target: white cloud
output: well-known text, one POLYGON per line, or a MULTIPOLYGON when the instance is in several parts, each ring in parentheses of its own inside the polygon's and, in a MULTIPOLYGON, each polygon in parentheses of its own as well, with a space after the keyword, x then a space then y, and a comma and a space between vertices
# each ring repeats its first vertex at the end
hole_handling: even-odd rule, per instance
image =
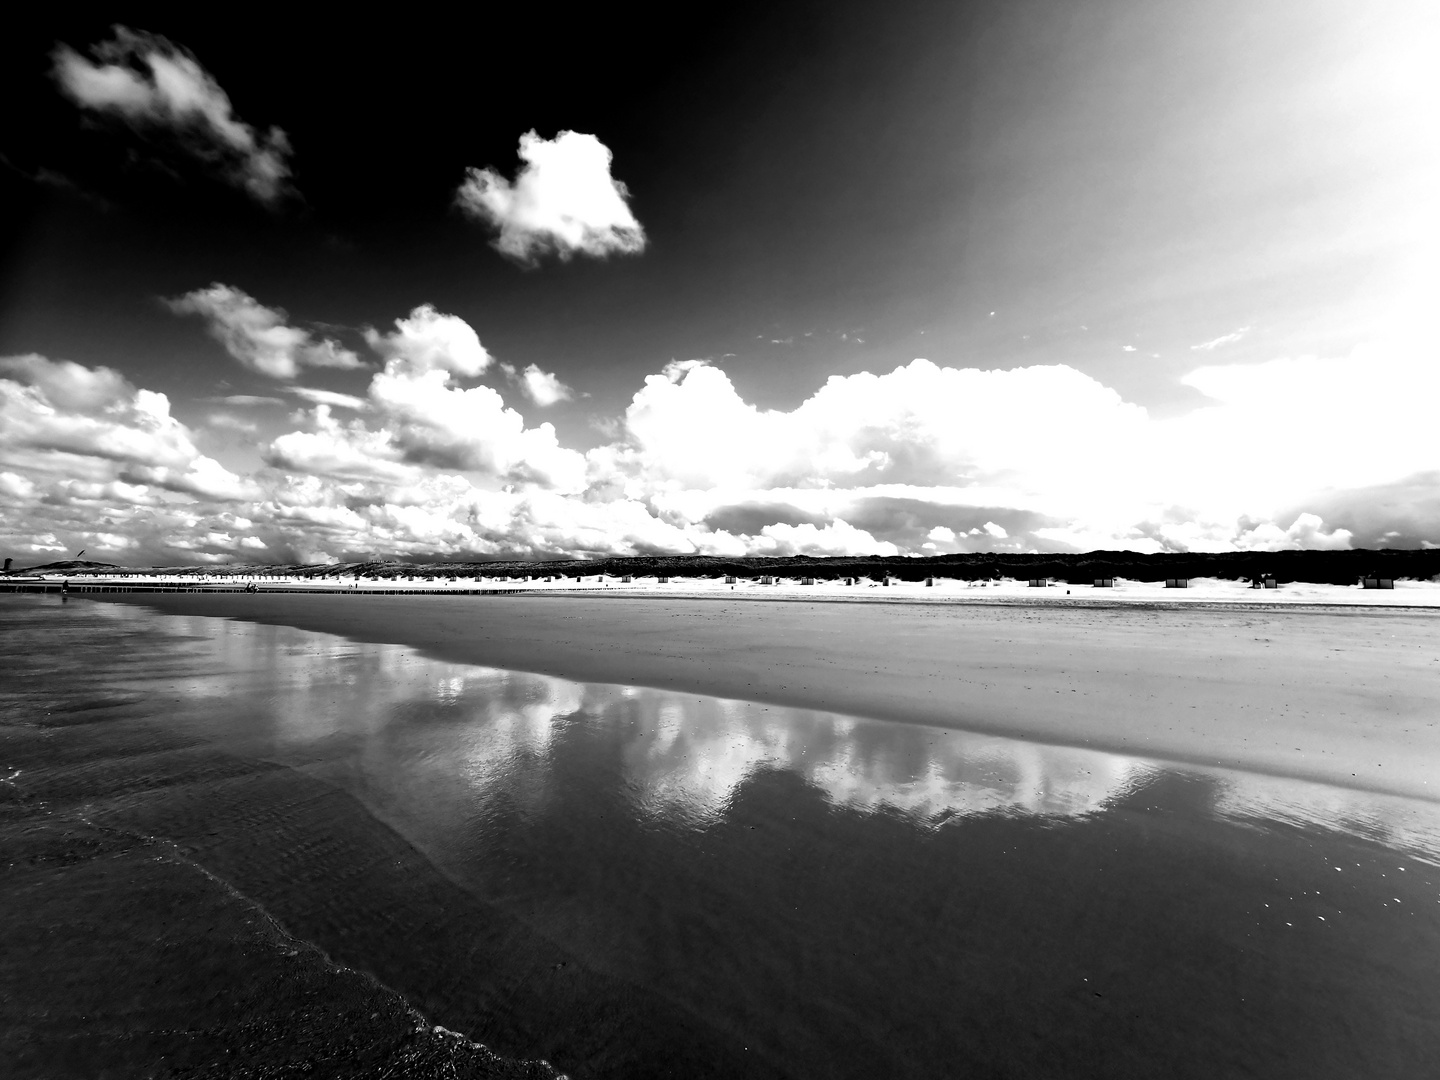
POLYGON ((313 404, 320 404, 359 411, 369 407, 364 399, 352 395, 314 388, 298 386, 288 387, 289 392, 313 404))
POLYGON ((612 152, 593 135, 561 130, 553 141, 542 138, 533 130, 520 137, 519 155, 524 163, 513 183, 492 168, 469 170, 456 195, 456 202, 465 213, 499 229, 493 245, 502 253, 522 263, 531 264, 550 252, 565 260, 577 253, 595 257, 642 252, 646 243, 645 233, 630 209, 625 185, 611 176, 612 152))
POLYGON ((52 73, 64 94, 82 108, 119 116, 137 129, 168 132, 179 146, 264 204, 275 205, 294 192, 289 184, 291 148, 286 134, 276 126, 263 133, 236 118, 229 96, 188 51, 162 38, 116 26, 113 39, 92 47, 93 62, 63 43, 54 51, 52 73))
POLYGON ((349 480, 370 480, 394 483, 412 483, 418 476, 417 471, 403 464, 388 432, 368 430, 359 420, 344 425, 332 418, 329 406, 320 405, 311 413, 311 430, 286 433, 273 440, 265 452, 266 462, 278 468, 349 480))
POLYGON ((583 455, 560 446, 554 428, 546 423, 530 429, 517 411, 506 407, 500 394, 490 386, 461 387, 455 376, 479 376, 493 363, 472 327, 459 318, 424 305, 397 322, 393 333, 367 332, 367 341, 385 360, 384 369, 372 378, 365 401, 308 390, 296 392, 320 403, 311 415, 310 430, 288 433, 274 440, 265 455, 273 466, 333 477, 396 483, 414 479, 417 468, 427 467, 478 473, 506 482, 577 492, 584 487, 586 466, 583 455), (343 424, 331 417, 330 404, 363 405, 373 417, 373 427, 360 419, 343 424))
POLYGON ((1239 341, 1248 333, 1251 328, 1247 326, 1190 347, 1193 351, 1212 351, 1216 349, 1239 341))
MULTIPOLYGON (((237 287, 216 283, 166 302, 175 313, 200 315, 207 320, 208 330, 233 358, 252 371, 278 379, 294 379, 302 367, 354 369, 364 366, 357 355, 330 339, 316 340, 309 332, 287 325, 284 310, 264 306, 237 287)), ((255 398, 250 403, 259 403, 265 399, 255 398)))
MULTIPOLYGON (((28 503, 27 512, 33 517, 52 499, 62 514, 77 501, 94 501, 123 518, 137 508, 161 503, 151 490, 215 503, 257 495, 256 485, 200 453, 188 428, 170 415, 167 396, 132 386, 118 372, 30 355, 0 359, 0 379, 0 465, 9 465, 25 483, 5 485, 9 494, 28 503)), ((93 527, 93 521, 80 519, 74 523, 93 527)))
POLYGON ((1352 547, 1352 535, 1349 531, 1337 528, 1328 533, 1324 532, 1322 519, 1315 514, 1303 513, 1298 516, 1288 529, 1282 531, 1275 524, 1265 523, 1241 533, 1236 540, 1237 546, 1247 549, 1257 549, 1273 551, 1298 549, 1321 550, 1344 550, 1352 547))
POLYGON ((782 523, 764 526, 750 546, 751 553, 766 555, 852 556, 871 555, 889 556, 901 554, 895 544, 885 541, 877 541, 875 537, 838 518, 819 528, 812 524, 793 525, 782 523))
POLYGON ((526 395, 536 404, 542 407, 548 407, 573 397, 573 390, 562 382, 552 373, 545 372, 535 364, 531 364, 520 373, 517 378, 526 395))
POLYGON ((208 428, 233 431, 242 434, 254 434, 258 429, 258 425, 254 422, 225 413, 211 413, 206 418, 205 423, 208 428))
POLYGON ((500 554, 900 554, 965 547, 1017 550, 1280 550, 1374 546, 1402 535, 1409 544, 1440 540, 1440 448, 1429 435, 1440 375, 1421 336, 1409 348, 1366 346, 1343 358, 1288 358, 1255 365, 1199 368, 1185 378, 1210 401, 1188 415, 1158 420, 1089 376, 1061 365, 998 371, 944 367, 921 359, 888 372, 833 377, 792 410, 762 409, 744 400, 724 371, 700 361, 681 361, 648 378, 597 448, 583 455, 563 445, 551 424, 529 427, 492 386, 464 384, 494 365, 465 321, 423 307, 368 340, 386 361, 361 397, 296 387, 314 406, 262 451, 268 467, 243 478, 202 455, 163 395, 136 388, 115 371, 25 355, 0 363, 0 541, 21 552, 50 536, 75 549, 98 531, 135 539, 128 558, 247 558, 264 546, 265 559, 500 554))
POLYGON ((247 407, 269 405, 283 405, 284 401, 280 397, 248 395, 226 395, 217 397, 202 399, 211 403, 221 404, 240 407, 247 407))
POLYGON ((396 331, 384 335, 372 329, 366 332, 367 343, 387 362, 387 371, 396 375, 412 376, 439 370, 463 377, 476 377, 485 372, 493 360, 480 341, 475 331, 463 320, 455 316, 439 313, 429 304, 415 308, 409 317, 395 320, 396 331))

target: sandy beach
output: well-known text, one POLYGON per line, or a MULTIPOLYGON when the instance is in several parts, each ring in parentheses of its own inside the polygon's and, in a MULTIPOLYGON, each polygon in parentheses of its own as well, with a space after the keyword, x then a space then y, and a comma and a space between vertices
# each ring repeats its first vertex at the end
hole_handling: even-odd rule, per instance
POLYGON ((195 594, 115 596, 166 611, 284 624, 364 641, 408 644, 438 658, 599 682, 629 683, 897 721, 951 727, 1193 764, 1215 765, 1430 799, 1440 770, 1440 615, 1416 609, 1260 605, 1044 603, 1007 604, 827 603, 793 599, 766 601, 714 592, 706 596, 633 596, 584 593, 447 597, 195 594))
POLYGON ((16 1076, 192 1075, 475 1076, 854 1078, 951 1075, 1426 1077, 1435 1055, 1435 898, 1440 806, 1426 791, 1435 617, 1425 612, 853 603, 602 596, 320 596, 180 593, 116 604, 50 595, 0 599, 0 622, 15 646, 0 677, 0 845, 4 850, 0 1047, 16 1076), (1373 759, 1376 776, 1334 777, 1351 791, 1263 774, 1322 777, 1373 759), (1202 768, 1223 754, 1258 772, 1202 768))

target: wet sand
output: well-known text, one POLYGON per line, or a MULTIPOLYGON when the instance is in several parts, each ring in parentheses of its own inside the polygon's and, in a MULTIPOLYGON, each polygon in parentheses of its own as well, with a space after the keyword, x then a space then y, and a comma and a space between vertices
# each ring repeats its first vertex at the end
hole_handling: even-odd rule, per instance
POLYGON ((1422 798, 1440 798, 1440 616, 1427 611, 1313 607, 1273 609, 1129 604, 1123 606, 874 604, 582 595, 443 597, 314 595, 181 594, 115 597, 166 612, 210 615, 299 627, 365 641, 407 644, 441 659, 596 681, 690 690, 709 695, 989 733, 1195 764, 1233 768, 1422 798))
POLYGON ((220 736, 271 719, 264 655, 230 656, 207 635, 187 637, 184 624, 116 623, 93 605, 22 596, 0 602, 8 654, 0 675, 0 827, 0 1070, 7 1077, 437 1077, 543 1080, 558 1075, 547 1060, 586 1062, 582 1075, 666 1076, 671 1065, 694 1077, 738 1076, 742 1062, 703 1025, 672 1004, 587 966, 521 920, 453 883, 417 848, 339 786, 220 736))
MULTIPOLYGON (((139 608, 46 597, 0 600, 0 631, 14 645, 0 677, 0 909, 0 1055, 15 1076, 547 1076, 541 1057, 580 1077, 1124 1076, 1428 1077, 1439 1046, 1439 805, 1424 801, 903 724, 447 663, 410 650, 241 620, 158 616, 139 608)), ((550 601, 538 619, 576 615, 568 600, 550 601)))

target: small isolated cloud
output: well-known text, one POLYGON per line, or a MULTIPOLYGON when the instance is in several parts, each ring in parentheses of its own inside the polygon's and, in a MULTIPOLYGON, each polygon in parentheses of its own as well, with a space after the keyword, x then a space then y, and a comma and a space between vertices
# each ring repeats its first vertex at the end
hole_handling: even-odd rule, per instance
POLYGON ((212 413, 206 417, 205 426, 210 429, 226 430, 246 435, 253 434, 258 430, 258 425, 254 422, 226 413, 212 413))
POLYGON ((244 395, 225 395, 223 396, 201 399, 210 403, 242 407, 273 405, 284 405, 283 399, 270 396, 244 395))
POLYGON ((517 379, 525 393, 534 403, 542 407, 550 406, 573 397, 573 390, 562 382, 553 373, 545 372, 534 363, 518 374, 517 379))
POLYGON ((1239 341, 1250 331, 1251 327, 1246 326, 1229 333, 1222 335, 1208 341, 1197 344, 1190 347, 1193 351, 1211 351, 1239 341))
POLYGON ((948 527, 942 526, 936 526, 931 529, 927 535, 927 540, 937 543, 953 543, 956 539, 956 534, 954 530, 948 527))
POLYGON ((1135 346, 1130 345, 1126 344, 1121 346, 1122 351, 1129 352, 1133 352, 1137 351, 1135 346))
POLYGON ((984 531, 993 538, 998 539, 1004 539, 1008 537, 1008 532, 1001 526, 991 521, 987 521, 983 527, 984 531))
POLYGON ((470 378, 479 376, 491 365, 492 358, 471 326, 459 317, 438 312, 433 306, 426 304, 414 309, 409 317, 395 320, 395 331, 386 335, 372 329, 365 332, 366 341, 386 362, 391 374, 418 376, 435 370, 470 378))
POLYGON ((367 402, 363 399, 352 395, 308 387, 295 386, 288 389, 291 393, 313 404, 358 410, 364 410, 367 406, 367 402))
POLYGON ((623 183, 611 177, 612 152, 593 135, 561 130, 553 141, 542 138, 533 130, 520 137, 519 154, 524 164, 512 182, 492 168, 470 168, 455 197, 461 211, 499 230, 492 246, 521 264, 532 265, 549 252, 566 261, 577 253, 602 258, 614 254, 639 254, 646 245, 645 233, 626 202, 630 194, 623 183))
POLYGON ((236 118, 229 96, 187 50, 161 37, 116 26, 113 38, 92 47, 93 62, 63 43, 52 53, 52 74, 63 93, 82 109, 117 116, 144 134, 164 133, 181 149, 266 206, 274 206, 294 193, 289 183, 291 146, 284 131, 275 126, 263 133, 236 118))
POLYGON ((302 366, 353 369, 365 366, 356 354, 330 339, 315 339, 310 332, 287 325, 287 313, 282 309, 266 307, 237 287, 215 283, 208 287, 165 302, 177 314, 195 314, 206 318, 210 334, 222 344, 230 355, 251 370, 276 379, 294 379, 302 366))

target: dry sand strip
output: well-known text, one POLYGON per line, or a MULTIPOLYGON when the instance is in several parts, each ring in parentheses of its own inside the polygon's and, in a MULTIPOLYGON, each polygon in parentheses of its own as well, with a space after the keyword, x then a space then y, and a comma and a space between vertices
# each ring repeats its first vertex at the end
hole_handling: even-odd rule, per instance
POLYGON ((1296 608, 1263 610, 1135 605, 1115 607, 780 603, 563 594, 480 597, 374 597, 180 594, 113 597, 167 611, 284 624, 365 641, 407 644, 442 659, 557 675, 577 680, 653 686, 876 718, 964 729, 1179 762, 1221 766, 1440 800, 1440 614, 1413 610, 1296 608))

